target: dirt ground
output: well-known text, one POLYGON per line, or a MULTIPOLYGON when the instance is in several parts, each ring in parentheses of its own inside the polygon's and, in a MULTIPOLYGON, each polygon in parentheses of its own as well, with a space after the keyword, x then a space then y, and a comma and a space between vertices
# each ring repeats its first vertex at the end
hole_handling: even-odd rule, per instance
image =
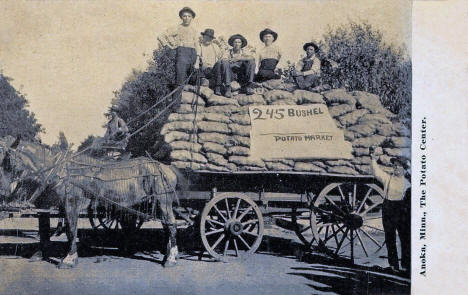
MULTIPOLYGON (((358 261, 354 265, 343 259, 333 259, 322 254, 304 252, 294 233, 273 225, 267 226, 262 244, 258 252, 245 260, 227 263, 213 261, 206 253, 200 261, 198 256, 200 245, 190 230, 179 230, 178 240, 181 250, 179 264, 173 268, 166 269, 161 266, 163 245, 162 240, 163 233, 158 222, 146 223, 132 240, 131 246, 133 250, 131 254, 119 252, 119 245, 122 239, 119 235, 92 231, 86 218, 80 220, 79 264, 75 269, 61 270, 56 267, 66 250, 66 240, 64 235, 54 239, 51 246, 51 258, 46 261, 30 263, 27 258, 37 249, 37 220, 30 218, 6 219, 0 221, 0 294, 197 294, 375 294, 409 294, 410 279, 387 272, 381 268, 386 266, 385 257, 380 257, 373 261, 358 261)), ((56 220, 52 219, 51 225, 55 226, 56 220)))

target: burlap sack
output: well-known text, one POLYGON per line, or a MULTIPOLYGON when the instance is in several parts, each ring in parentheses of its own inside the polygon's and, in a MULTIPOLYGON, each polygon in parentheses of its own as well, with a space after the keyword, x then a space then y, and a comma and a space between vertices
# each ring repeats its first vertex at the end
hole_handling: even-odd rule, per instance
POLYGON ((350 167, 346 166, 332 166, 327 169, 328 174, 329 173, 339 174, 348 175, 358 175, 359 173, 354 169, 350 167))
POLYGON ((170 156, 172 160, 177 161, 192 162, 203 163, 207 163, 206 159, 203 155, 199 153, 191 152, 184 150, 175 150, 171 152, 170 156))
POLYGON ((206 166, 206 164, 204 164, 193 162, 177 161, 173 161, 172 160, 171 165, 179 169, 183 169, 200 170, 205 170, 206 166))
POLYGON ((387 155, 383 155, 379 156, 378 162, 383 165, 390 166, 392 165, 391 160, 392 157, 391 157, 387 155))
POLYGON ((233 114, 230 118, 231 121, 236 124, 243 125, 251 125, 250 116, 246 114, 233 114))
POLYGON ((339 159, 341 160, 327 160, 325 163, 326 165, 331 166, 346 166, 353 167, 353 166, 350 161, 346 160, 339 159))
POLYGON ((190 139, 190 134, 184 132, 176 131, 171 131, 164 135, 164 140, 166 143, 170 143, 174 141, 189 141, 190 139))
POLYGON ((324 98, 328 106, 334 103, 345 104, 351 105, 353 109, 355 107, 356 101, 352 94, 347 92, 345 89, 332 89, 334 90, 330 90, 323 93, 324 98))
MULTIPOLYGON (((200 95, 204 100, 205 98, 205 102, 212 94, 213 96, 214 91, 208 87, 200 87, 200 95)), ((195 91, 196 93, 196 88, 194 89, 195 91)))
POLYGON ((205 155, 209 162, 219 166, 225 166, 228 164, 228 160, 226 159, 221 155, 217 153, 207 152, 205 155))
POLYGON ((328 108, 328 110, 330 114, 333 118, 343 115, 350 112, 354 110, 354 108, 350 105, 346 104, 342 104, 340 105, 332 106, 328 108))
POLYGON ((271 163, 279 163, 292 167, 294 167, 295 162, 293 161, 295 160, 285 159, 268 159, 267 161, 271 163))
POLYGON ((218 122, 227 124, 231 122, 230 118, 224 114, 210 113, 204 113, 199 115, 202 115, 204 121, 218 122))
POLYGON ((195 94, 196 93, 191 92, 183 91, 181 97, 181 104, 187 104, 192 105, 196 102, 197 102, 199 106, 205 106, 205 101, 200 97, 195 94))
POLYGON ((391 136, 390 141, 391 146, 399 148, 404 148, 409 147, 411 146, 411 142, 410 138, 406 137, 392 137, 391 136))
POLYGON ((269 90, 274 90, 274 89, 290 91, 290 92, 294 91, 297 87, 295 84, 295 83, 286 82, 279 79, 274 79, 263 82, 262 85, 263 87, 269 90))
POLYGON ((353 91, 352 94, 355 99, 356 99, 357 103, 357 105, 367 109, 373 114, 378 114, 378 113, 382 114, 387 117, 394 117, 394 115, 383 107, 380 101, 380 99, 377 95, 361 91, 353 91))
POLYGON ((215 132, 219 133, 228 134, 230 133, 230 129, 228 128, 228 124, 224 123, 206 121, 202 121, 197 123, 198 130, 202 132, 215 132))
POLYGON ((370 165, 355 165, 355 170, 359 172, 362 175, 372 175, 371 169, 370 165))
POLYGON ((230 146, 241 146, 245 147, 250 148, 250 139, 251 138, 242 136, 236 135, 232 136, 230 136, 228 141, 227 141, 225 145, 229 147, 230 146))
POLYGON ((231 162, 235 164, 239 167, 246 166, 250 166, 264 168, 265 166, 264 162, 260 159, 256 159, 248 157, 242 156, 230 156, 229 158, 229 162, 231 162))
POLYGON ((224 172, 228 172, 230 171, 229 168, 223 166, 219 166, 215 164, 209 163, 205 165, 206 169, 211 171, 224 172))
POLYGON ((228 98, 223 96, 219 96, 214 94, 207 98, 207 104, 210 106, 231 106, 229 105, 235 106, 239 106, 238 101, 232 98, 228 98))
POLYGON ((236 81, 232 81, 230 85, 231 86, 231 90, 233 91, 237 91, 241 89, 241 85, 236 81))
POLYGON ((314 164, 306 162, 295 162, 295 164, 293 170, 296 171, 316 172, 320 172, 322 173, 326 172, 325 169, 321 168, 314 164))
POLYGON ((282 163, 274 162, 264 161, 267 169, 269 170, 276 171, 289 171, 293 169, 293 167, 286 165, 282 163))
POLYGON ((212 132, 208 133, 205 133, 201 132, 203 133, 198 133, 198 142, 203 143, 211 142, 223 145, 228 141, 229 138, 230 137, 224 134, 212 132))
POLYGON ((294 100, 293 97, 292 93, 282 90, 271 90, 269 91, 264 93, 264 98, 267 103, 270 104, 275 101, 285 99, 289 99, 294 100))
POLYGON ((362 156, 369 156, 370 153, 369 148, 363 148, 355 147, 357 148, 353 148, 352 153, 353 155, 357 157, 362 156))
MULTIPOLYGON (((180 114, 185 114, 194 113, 194 110, 190 104, 181 104, 176 112, 180 114)), ((201 106, 198 106, 197 109, 197 113, 203 113, 205 108, 201 106)))
POLYGON ((194 128, 194 126, 193 122, 185 121, 177 121, 173 122, 170 122, 165 124, 161 130, 160 134, 164 135, 172 131, 180 131, 188 133, 192 133, 194 128))
POLYGON ((356 124, 361 117, 368 113, 368 110, 364 109, 358 109, 340 116, 337 118, 342 125, 347 127, 352 125, 356 124))
POLYGON ((256 94, 250 95, 240 94, 233 98, 235 98, 241 106, 252 105, 262 105, 266 104, 266 103, 262 95, 256 94))
POLYGON ((402 123, 398 122, 396 122, 392 124, 392 126, 393 130, 396 135, 404 137, 411 137, 411 132, 409 128, 402 123))
POLYGON ((367 148, 373 146, 379 146, 384 142, 385 138, 384 136, 378 135, 372 135, 372 136, 360 138, 355 139, 352 143, 352 146, 355 147, 363 147, 367 148))
POLYGON ((277 100, 271 103, 271 105, 297 105, 296 101, 293 99, 280 99, 278 100, 277 100))
POLYGON ((250 137, 250 132, 251 128, 250 126, 235 124, 236 123, 232 123, 228 125, 228 126, 231 131, 232 134, 235 135, 245 136, 250 137))
POLYGON ((410 154, 411 156, 410 149, 411 148, 384 148, 384 154, 385 154, 392 157, 397 157, 399 156, 408 159, 408 160, 411 159, 410 154))
POLYGON ((249 166, 241 166, 237 168, 241 171, 267 171, 267 168, 265 167, 249 166))
POLYGON ((362 123, 364 124, 358 124, 347 128, 347 130, 361 135, 364 137, 370 136, 376 133, 376 126, 372 124, 362 123))
POLYGON ((239 107, 231 105, 226 105, 222 106, 215 106, 205 107, 204 112, 209 113, 215 113, 224 114, 230 116, 231 114, 239 111, 239 107))
POLYGON ((227 153, 227 149, 223 145, 216 143, 210 142, 206 142, 202 144, 202 149, 204 152, 208 152, 217 153, 221 155, 223 155, 227 153))
POLYGON ((350 142, 354 140, 356 137, 354 132, 350 131, 345 129, 346 130, 343 130, 345 140, 350 142))
POLYGON ((365 123, 377 125, 387 124, 391 124, 391 121, 382 114, 365 114, 359 119, 359 123, 361 124, 365 124, 365 123))
POLYGON ((228 155, 239 156, 249 156, 250 152, 250 149, 246 147, 238 146, 232 146, 227 149, 227 153, 228 155))
POLYGON ((238 168, 236 164, 232 163, 229 163, 225 166, 231 171, 238 171, 238 168))
POLYGON ((312 92, 304 90, 298 90, 300 89, 293 91, 293 98, 297 104, 317 104, 315 103, 325 104, 325 102, 322 95, 312 92))
MULTIPOLYGON (((169 122, 182 121, 186 121, 193 122, 195 119, 195 114, 191 113, 185 114, 173 113, 169 115, 168 120, 169 122)), ((202 120, 204 118, 198 114, 197 113, 196 119, 198 120, 202 120)))
POLYGON ((356 165, 370 165, 371 163, 371 157, 368 155, 364 155, 362 156, 356 157, 352 159, 351 160, 352 163, 356 165))
POLYGON ((380 124, 376 126, 376 133, 380 135, 388 137, 389 136, 396 135, 393 129, 392 124, 380 124))
POLYGON ((202 146, 198 143, 186 141, 174 141, 170 143, 170 146, 172 150, 185 150, 194 152, 199 153, 201 149, 202 146))

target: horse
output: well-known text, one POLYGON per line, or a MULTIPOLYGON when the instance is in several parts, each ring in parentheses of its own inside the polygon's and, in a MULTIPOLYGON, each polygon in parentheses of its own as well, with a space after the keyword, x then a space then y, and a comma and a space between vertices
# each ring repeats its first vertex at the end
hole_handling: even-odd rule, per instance
MULTIPOLYGON (((77 224, 80 210, 89 208, 98 201, 114 206, 124 214, 126 208, 130 209, 146 201, 151 200, 159 205, 162 223, 167 236, 167 247, 163 262, 163 266, 167 267, 176 265, 178 250, 176 240, 177 229, 172 204, 175 199, 178 180, 185 177, 175 168, 144 157, 116 161, 97 159, 82 153, 73 154, 69 151, 55 151, 38 143, 17 140, 11 144, 6 140, 0 140, 0 181, 1 191, 11 191, 5 201, 9 202, 19 199, 38 209, 49 209, 54 206, 59 207, 60 211, 64 213, 69 247, 66 257, 59 263, 59 268, 71 268, 77 265, 78 259, 76 242, 77 232, 77 224)), ((46 247, 44 239, 49 237, 40 236, 41 250, 46 247)), ((39 255, 46 255, 40 251, 39 255)))

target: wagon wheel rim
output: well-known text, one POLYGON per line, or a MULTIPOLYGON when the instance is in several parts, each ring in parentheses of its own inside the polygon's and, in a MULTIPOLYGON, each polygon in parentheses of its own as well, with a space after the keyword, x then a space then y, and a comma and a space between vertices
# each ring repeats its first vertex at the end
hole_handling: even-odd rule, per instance
POLYGON ((256 204, 248 197, 242 194, 220 194, 207 203, 202 213, 200 225, 200 231, 202 242, 206 250, 211 256, 217 260, 226 262, 238 259, 244 259, 255 252, 261 244, 264 229, 263 218, 260 210, 256 204))
MULTIPOLYGON (((310 246, 313 238, 312 229, 310 220, 311 216, 311 208, 299 208, 304 210, 300 210, 296 207, 292 207, 291 220, 293 224, 293 228, 295 233, 302 243, 306 246, 310 246), (304 223, 300 221, 305 221, 305 225, 304 223), (299 211, 303 211, 304 212, 299 212, 299 211)), ((307 193, 308 203, 312 201, 311 196, 307 193)))
POLYGON ((114 232, 119 230, 134 231, 139 230, 144 222, 144 219, 138 217, 132 218, 134 217, 121 216, 115 212, 115 208, 108 208, 100 203, 98 202, 96 206, 92 203, 88 206, 88 218, 93 229, 98 230, 103 229, 110 232, 114 232), (94 207, 97 211, 95 213, 94 207))
POLYGON ((352 183, 332 183, 324 188, 311 205, 310 223, 313 230, 313 238, 308 246, 317 248, 330 254, 349 258, 354 262, 355 258, 371 257, 380 251, 385 246, 385 238, 382 221, 381 207, 384 199, 382 189, 374 184, 352 183))

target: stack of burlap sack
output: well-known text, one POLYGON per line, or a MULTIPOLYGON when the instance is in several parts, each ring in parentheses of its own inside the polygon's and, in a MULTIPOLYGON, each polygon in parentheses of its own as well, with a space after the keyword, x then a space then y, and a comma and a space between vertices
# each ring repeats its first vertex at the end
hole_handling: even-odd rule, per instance
POLYGON ((171 150, 170 156, 174 167, 196 170, 227 171, 264 170, 287 171, 302 171, 356 175, 370 175, 370 166, 369 147, 376 147, 375 152, 379 157, 379 163, 387 170, 391 170, 390 157, 402 156, 410 160, 410 130, 396 120, 396 116, 382 106, 378 96, 360 91, 348 92, 342 89, 329 90, 320 94, 303 90, 294 90, 294 85, 273 80, 259 85, 254 95, 236 94, 231 98, 215 95, 212 90, 202 86, 198 95, 195 87, 187 86, 182 94, 181 103, 177 110, 168 116, 168 121, 160 131, 171 150), (250 120, 248 109, 250 105, 303 105, 317 103, 326 104, 331 115, 340 129, 344 132, 345 140, 351 142, 353 158, 349 160, 328 160, 324 159, 302 160, 281 159, 268 161, 249 157, 250 147, 250 120))

